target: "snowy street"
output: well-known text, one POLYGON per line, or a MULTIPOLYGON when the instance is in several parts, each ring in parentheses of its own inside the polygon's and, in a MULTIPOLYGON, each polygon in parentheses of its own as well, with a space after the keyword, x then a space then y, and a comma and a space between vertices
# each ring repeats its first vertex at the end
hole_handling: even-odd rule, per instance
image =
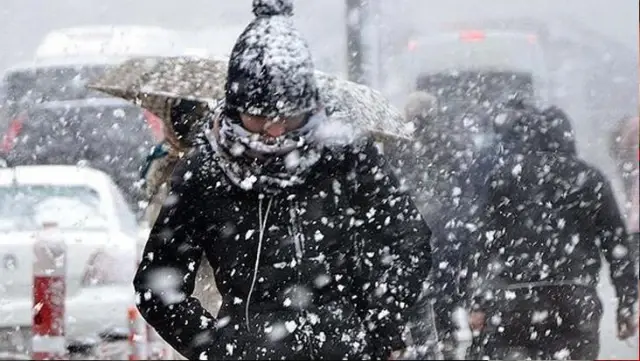
POLYGON ((638 359, 639 351, 637 278, 640 267, 640 120, 639 3, 628 0, 134 0, 3 0, 0 4, 0 242, 0 359, 118 359, 141 360, 201 359, 338 359, 395 360, 407 349, 416 358, 464 359, 473 333, 479 336, 470 351, 479 359, 527 359, 638 359))

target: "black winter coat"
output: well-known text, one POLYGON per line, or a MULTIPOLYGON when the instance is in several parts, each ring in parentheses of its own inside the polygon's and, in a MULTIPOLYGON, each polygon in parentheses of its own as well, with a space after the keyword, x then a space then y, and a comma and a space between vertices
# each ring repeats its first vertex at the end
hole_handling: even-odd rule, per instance
POLYGON ((327 149, 307 183, 278 196, 263 195, 255 191, 245 191, 231 184, 215 164, 210 144, 200 146, 185 158, 173 174, 171 194, 150 234, 134 283, 142 316, 173 347, 189 359, 197 359, 205 355, 210 359, 339 359, 386 358, 391 350, 403 348, 402 334, 406 323, 404 312, 418 297, 430 268, 430 231, 407 194, 399 190, 395 178, 389 175, 388 167, 372 142, 360 147, 348 146, 337 150, 327 149), (214 270, 216 283, 223 299, 218 316, 210 315, 192 295, 195 277, 203 251, 214 270))
POLYGON ((594 288, 599 282, 602 253, 610 265, 612 281, 617 293, 621 310, 629 311, 637 299, 637 284, 634 264, 629 253, 630 248, 624 222, 618 207, 609 181, 599 170, 580 159, 577 155, 568 119, 558 119, 556 114, 548 114, 543 117, 523 117, 504 135, 501 152, 497 154, 494 165, 485 181, 485 204, 478 218, 468 221, 473 225, 476 242, 470 259, 471 271, 476 277, 474 287, 476 307, 486 307, 498 300, 487 296, 486 290, 513 289, 521 287, 564 285, 581 285, 594 288))

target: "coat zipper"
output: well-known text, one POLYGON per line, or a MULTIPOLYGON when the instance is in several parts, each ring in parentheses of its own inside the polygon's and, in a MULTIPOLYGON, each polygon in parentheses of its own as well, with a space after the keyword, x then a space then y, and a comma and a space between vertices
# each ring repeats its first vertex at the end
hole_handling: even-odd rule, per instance
MULTIPOLYGON (((302 232, 302 228, 299 223, 298 213, 300 208, 298 201, 292 201, 289 211, 291 228, 290 229, 294 241, 295 253, 298 267, 303 261, 305 250, 305 238, 302 232)), ((304 310, 300 311, 301 316, 298 321, 300 324, 300 331, 304 339, 304 343, 307 345, 308 355, 312 360, 314 357, 314 345, 312 337, 313 333, 313 328, 309 319, 308 311, 304 310)), ((302 280, 298 272, 298 283, 302 280)))
POLYGON ((259 223, 259 231, 258 248, 256 253, 256 257, 251 285, 247 297, 245 308, 245 319, 247 330, 250 331, 249 314, 249 309, 252 295, 255 285, 257 279, 260 260, 262 245, 267 224, 269 214, 273 199, 274 198, 269 198, 264 216, 262 212, 263 197, 261 194, 259 197, 258 217, 259 223))
POLYGON ((296 258, 298 262, 302 261, 304 254, 305 243, 304 236, 302 235, 300 227, 298 223, 298 219, 297 215, 298 209, 298 202, 292 202, 292 206, 289 210, 292 230, 291 230, 294 241, 295 250, 296 258))

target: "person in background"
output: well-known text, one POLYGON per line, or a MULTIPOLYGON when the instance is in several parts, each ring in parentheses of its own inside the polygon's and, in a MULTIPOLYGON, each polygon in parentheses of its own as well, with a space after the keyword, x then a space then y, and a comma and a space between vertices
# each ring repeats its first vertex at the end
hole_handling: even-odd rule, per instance
POLYGON ((626 199, 625 208, 627 229, 630 235, 631 251, 637 267, 640 267, 639 261, 640 257, 640 233, 639 178, 640 150, 638 146, 640 133, 639 126, 640 121, 638 117, 628 117, 620 120, 612 132, 609 144, 610 152, 616 163, 619 177, 622 181, 624 187, 626 199))
POLYGON ((623 340, 633 336, 636 331, 635 305, 638 295, 638 285, 625 226, 608 179, 598 170, 577 156, 573 129, 567 115, 556 107, 540 110, 521 101, 513 101, 493 119, 501 150, 485 181, 488 191, 485 203, 475 225, 473 250, 470 254, 470 326, 483 340, 474 343, 473 357, 496 359, 512 359, 516 357, 530 357, 534 359, 594 359, 598 357, 602 304, 597 293, 601 264, 601 254, 607 260, 618 299, 617 319, 618 337, 623 340))

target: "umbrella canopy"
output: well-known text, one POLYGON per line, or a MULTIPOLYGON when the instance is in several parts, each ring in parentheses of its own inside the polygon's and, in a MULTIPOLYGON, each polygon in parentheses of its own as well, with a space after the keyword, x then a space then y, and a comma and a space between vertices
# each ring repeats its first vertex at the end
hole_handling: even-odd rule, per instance
MULTIPOLYGON (((171 123, 171 108, 182 100, 196 101, 201 105, 195 112, 204 113, 212 109, 224 96, 224 87, 226 79, 227 60, 220 58, 181 57, 143 57, 131 59, 111 70, 94 82, 88 85, 89 88, 131 101, 157 115, 169 129, 175 129, 171 123)), ((392 138, 411 139, 411 130, 401 112, 394 107, 378 92, 369 87, 345 80, 332 75, 317 71, 316 75, 322 99, 332 119, 341 119, 383 138, 392 138)), ((200 118, 196 115, 192 120, 200 118)))

